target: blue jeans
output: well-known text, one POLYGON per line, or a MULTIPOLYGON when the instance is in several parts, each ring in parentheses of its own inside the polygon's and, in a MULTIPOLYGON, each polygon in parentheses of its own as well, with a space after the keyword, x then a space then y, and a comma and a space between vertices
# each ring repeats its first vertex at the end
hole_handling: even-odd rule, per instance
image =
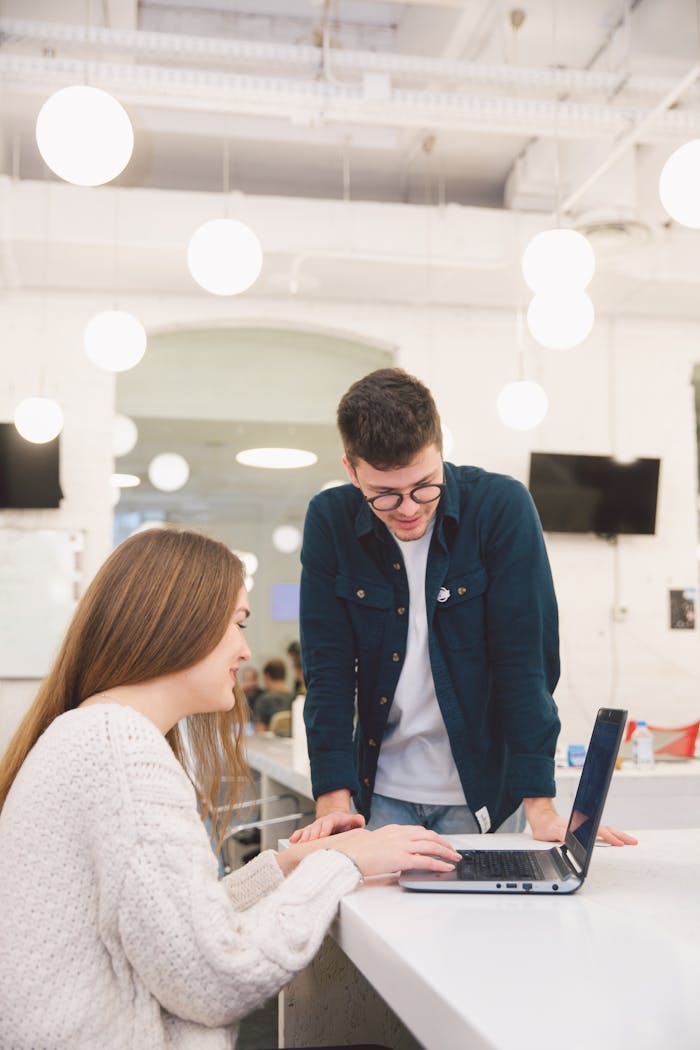
MULTIPOLYGON (((372 795, 371 814, 367 827, 372 830, 388 824, 404 824, 421 825, 442 835, 479 833, 480 829, 477 820, 466 805, 439 805, 412 803, 376 794, 372 795)), ((522 806, 497 829, 498 832, 519 832, 525 829, 525 819, 522 806)))

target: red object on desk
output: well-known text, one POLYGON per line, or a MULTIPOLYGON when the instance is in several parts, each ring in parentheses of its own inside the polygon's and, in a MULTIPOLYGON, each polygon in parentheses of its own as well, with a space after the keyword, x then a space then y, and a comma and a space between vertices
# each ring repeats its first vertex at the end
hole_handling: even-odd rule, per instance
MULTIPOLYGON (((671 728, 658 727, 650 724, 647 725, 653 736, 654 756, 667 756, 677 758, 692 758, 695 752, 695 748, 700 722, 695 722, 686 726, 671 728)), ((630 720, 627 725, 625 741, 629 741, 637 725, 636 721, 630 720)))

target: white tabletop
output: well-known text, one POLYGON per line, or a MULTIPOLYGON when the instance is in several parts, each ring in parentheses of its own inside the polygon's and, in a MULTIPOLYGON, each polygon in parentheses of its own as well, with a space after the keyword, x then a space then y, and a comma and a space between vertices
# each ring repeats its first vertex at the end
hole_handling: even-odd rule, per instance
MULTIPOLYGON (((700 1045, 700 830, 641 832, 638 847, 597 847, 587 880, 579 892, 568 897, 414 893, 400 889, 394 880, 371 880, 343 900, 333 934, 344 951, 427 1050, 562 1048, 569 1050, 662 1050, 696 1050, 700 1045)), ((537 845, 524 836, 454 836, 458 847, 490 848, 537 845)))

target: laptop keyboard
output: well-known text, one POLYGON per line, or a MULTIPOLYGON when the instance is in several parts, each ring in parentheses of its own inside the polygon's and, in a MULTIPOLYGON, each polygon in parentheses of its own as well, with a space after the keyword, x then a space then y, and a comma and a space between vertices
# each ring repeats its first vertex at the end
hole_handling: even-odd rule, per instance
POLYGON ((544 877, 535 853, 522 850, 478 850, 476 851, 459 851, 462 859, 457 866, 456 873, 458 878, 463 881, 484 881, 514 879, 540 880, 544 877))

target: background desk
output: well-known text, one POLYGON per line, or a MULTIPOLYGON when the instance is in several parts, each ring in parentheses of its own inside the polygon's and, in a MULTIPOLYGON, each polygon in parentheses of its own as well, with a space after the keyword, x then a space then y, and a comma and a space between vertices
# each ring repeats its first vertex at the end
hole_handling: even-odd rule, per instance
MULTIPOLYGON (((650 772, 641 772, 632 767, 625 767, 614 774, 605 810, 605 821, 624 830, 655 828, 671 829, 700 827, 700 759, 691 759, 686 762, 658 763, 650 772)), ((313 812, 313 806, 308 761, 295 754, 292 739, 269 737, 263 734, 248 738, 248 762, 261 776, 261 792, 263 796, 289 791, 297 796, 299 810, 313 812)), ((571 809, 580 774, 580 769, 556 769, 557 807, 561 815, 567 815, 571 809)), ((277 840, 290 834, 296 824, 287 826, 283 824, 271 827, 267 836, 263 833, 263 844, 274 847, 277 840)), ((263 816, 277 816, 280 808, 263 812, 263 816)))
MULTIPOLYGON (((559 1046, 572 1050, 696 1050, 700 1043, 700 1009, 697 992, 700 981, 700 892, 700 831, 642 831, 638 847, 596 849, 589 877, 580 891, 569 897, 420 894, 401 890, 394 880, 371 880, 341 902, 339 916, 317 960, 283 992, 280 1016, 280 1045, 380 1041, 401 1050, 553 1050, 559 1046)), ((523 836, 490 836, 489 846, 523 845, 523 836)), ((457 846, 485 845, 482 836, 453 836, 457 846)))

